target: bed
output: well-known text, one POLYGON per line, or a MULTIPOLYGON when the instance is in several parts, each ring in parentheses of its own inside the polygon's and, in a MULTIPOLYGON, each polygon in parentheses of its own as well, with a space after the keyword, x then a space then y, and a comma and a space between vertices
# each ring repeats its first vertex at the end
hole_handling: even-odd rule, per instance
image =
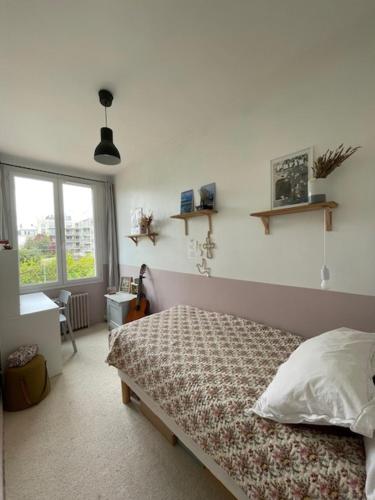
POLYGON ((280 424, 252 415, 245 415, 244 410, 252 405, 271 381, 279 366, 304 339, 296 335, 227 314, 204 311, 193 307, 180 305, 110 331, 110 349, 107 362, 118 369, 125 391, 131 389, 225 486, 237 498, 272 499, 363 499, 366 477, 363 438, 340 428, 280 424))

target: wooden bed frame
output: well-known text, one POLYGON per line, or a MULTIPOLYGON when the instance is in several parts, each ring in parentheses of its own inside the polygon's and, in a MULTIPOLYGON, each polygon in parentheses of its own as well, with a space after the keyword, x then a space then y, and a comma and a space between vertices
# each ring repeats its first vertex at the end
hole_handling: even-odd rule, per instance
MULTIPOLYGON (((151 422, 168 441, 173 446, 177 444, 177 438, 175 434, 166 426, 158 416, 156 416, 152 410, 136 395, 140 402, 140 410, 145 417, 151 422)), ((130 404, 131 400, 131 395, 135 394, 125 382, 121 381, 122 395, 122 402, 126 405, 130 404)))
MULTIPOLYGON (((131 402, 131 397, 134 396, 140 403, 139 408, 142 413, 156 428, 167 440, 171 445, 175 446, 178 441, 177 437, 167 426, 139 397, 122 379, 121 384, 122 401, 124 405, 129 405, 131 402)), ((208 476, 208 479, 216 483, 223 491, 223 499, 225 497, 229 499, 237 499, 214 474, 203 464, 202 465, 208 476)))

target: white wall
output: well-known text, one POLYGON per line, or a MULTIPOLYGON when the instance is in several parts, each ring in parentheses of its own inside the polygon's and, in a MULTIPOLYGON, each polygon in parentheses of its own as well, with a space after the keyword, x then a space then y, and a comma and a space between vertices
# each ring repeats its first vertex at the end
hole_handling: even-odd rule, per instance
MULTIPOLYGON (((187 259, 187 241, 181 221, 170 220, 169 216, 179 212, 179 192, 191 188, 197 189, 203 184, 216 180, 219 212, 213 219, 213 237, 217 245, 215 257, 211 264, 213 276, 315 288, 319 288, 322 259, 323 213, 300 214, 273 219, 271 223, 271 236, 265 236, 261 222, 247 214, 270 207, 270 159, 313 145, 316 155, 340 144, 363 146, 361 150, 330 177, 330 197, 341 205, 334 212, 334 230, 327 234, 327 256, 332 275, 331 288, 339 291, 375 295, 375 167, 375 99, 375 40, 371 29, 364 26, 362 32, 342 33, 341 37, 300 56, 271 77, 268 85, 256 90, 259 103, 251 108, 247 105, 255 89, 233 96, 233 108, 222 113, 220 120, 204 121, 193 124, 189 132, 164 144, 138 164, 128 164, 116 177, 116 183, 121 264, 140 265, 143 261, 155 268, 196 274, 195 263, 187 259), (138 246, 124 237, 130 231, 130 209, 139 206, 153 210, 160 235, 155 247, 148 241, 142 241, 138 246)), ((207 227, 204 219, 190 222, 190 237, 203 239, 207 227)), ((190 103, 194 107, 194 94, 190 103)))

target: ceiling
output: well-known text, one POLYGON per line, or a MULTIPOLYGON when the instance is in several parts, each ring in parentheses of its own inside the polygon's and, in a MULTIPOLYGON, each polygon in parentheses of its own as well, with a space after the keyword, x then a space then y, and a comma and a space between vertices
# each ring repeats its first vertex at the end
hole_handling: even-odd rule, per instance
POLYGON ((271 74, 284 67, 296 57, 349 28, 359 26, 362 20, 375 13, 373 0, 201 0, 32 0, 0 0, 0 157, 15 157, 30 161, 90 170, 97 173, 113 174, 124 168, 134 168, 140 163, 163 151, 164 145, 171 141, 183 141, 196 127, 219 119, 239 105, 244 106, 243 95, 249 107, 256 101, 258 91, 271 74), (104 86, 114 93, 113 107, 109 109, 109 125, 114 131, 114 142, 122 154, 123 162, 118 166, 104 166, 94 163, 93 154, 104 120, 103 109, 98 102, 97 91, 104 86), (236 99, 237 95, 243 96, 240 104, 236 99))

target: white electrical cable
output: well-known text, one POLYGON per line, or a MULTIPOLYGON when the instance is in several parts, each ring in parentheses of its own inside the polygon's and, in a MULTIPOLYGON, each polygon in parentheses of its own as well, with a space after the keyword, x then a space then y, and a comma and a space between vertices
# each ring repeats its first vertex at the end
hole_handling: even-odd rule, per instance
POLYGON ((324 214, 323 235, 323 265, 321 269, 321 288, 325 290, 326 290, 330 287, 329 286, 328 282, 330 278, 330 273, 328 268, 326 264, 326 210, 324 210, 324 214))
POLYGON ((323 233, 323 264, 325 267, 326 263, 326 210, 324 210, 324 216, 323 233))

